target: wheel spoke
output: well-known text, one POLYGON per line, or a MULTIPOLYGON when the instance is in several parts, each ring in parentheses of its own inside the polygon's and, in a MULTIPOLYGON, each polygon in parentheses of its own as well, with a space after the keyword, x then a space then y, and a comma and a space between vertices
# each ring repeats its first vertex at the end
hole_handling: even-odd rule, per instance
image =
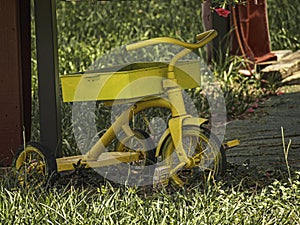
MULTIPOLYGON (((216 176, 224 172, 226 163, 225 153, 223 148, 218 148, 222 146, 218 144, 218 140, 206 130, 204 129, 200 131, 198 127, 188 126, 183 128, 183 146, 185 150, 188 157, 194 159, 195 165, 191 168, 184 168, 171 177, 171 180, 177 185, 181 186, 191 181, 194 176, 199 176, 199 172, 204 173, 209 172, 212 176, 216 176)), ((173 169, 180 163, 179 159, 175 152, 175 148, 171 136, 169 138, 165 143, 166 144, 162 147, 163 155, 163 159, 165 159, 166 165, 173 169)))
POLYGON ((15 165, 17 171, 17 179, 20 186, 25 187, 33 187, 35 188, 44 185, 48 177, 48 175, 51 171, 56 172, 56 167, 55 158, 50 155, 48 160, 44 154, 45 152, 41 146, 37 143, 31 143, 27 145, 16 154, 15 165), (49 168, 49 161, 52 160, 54 167, 49 168))

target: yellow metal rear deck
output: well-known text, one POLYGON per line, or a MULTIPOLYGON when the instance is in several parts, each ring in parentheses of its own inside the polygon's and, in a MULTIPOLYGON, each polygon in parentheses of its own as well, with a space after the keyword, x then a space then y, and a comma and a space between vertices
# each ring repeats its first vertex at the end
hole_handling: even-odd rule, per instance
MULTIPOLYGON (((162 80, 167 79, 168 67, 168 63, 158 62, 134 63, 123 67, 121 70, 115 71, 113 70, 121 67, 105 69, 95 72, 87 72, 82 74, 62 75, 61 79, 63 99, 64 102, 87 101, 96 100, 114 100, 131 99, 162 94, 165 92, 162 85, 162 80)), ((199 86, 201 82, 200 69, 200 62, 196 60, 194 61, 179 61, 174 68, 174 72, 178 83, 181 88, 184 89, 194 88, 199 86)))

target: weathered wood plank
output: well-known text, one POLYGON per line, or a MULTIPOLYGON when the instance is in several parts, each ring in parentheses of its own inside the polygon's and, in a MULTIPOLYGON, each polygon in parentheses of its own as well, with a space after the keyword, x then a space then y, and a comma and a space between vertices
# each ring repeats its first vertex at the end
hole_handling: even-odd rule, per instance
POLYGON ((262 66, 266 66, 277 63, 279 61, 284 57, 288 56, 288 55, 293 53, 292 50, 275 50, 277 51, 272 51, 272 53, 276 55, 277 59, 278 60, 271 61, 259 62, 258 65, 262 66))
POLYGON ((276 72, 280 74, 282 79, 286 78, 290 76, 295 72, 300 70, 300 50, 297 51, 282 58, 277 62, 262 69, 262 73, 263 72, 265 77, 269 75, 270 74, 276 73, 276 72))
POLYGON ((227 125, 226 136, 225 134, 226 139, 239 139, 241 143, 240 145, 232 149, 227 150, 227 158, 229 162, 241 164, 246 160, 250 160, 250 165, 260 167, 266 169, 278 166, 285 166, 285 161, 281 131, 282 126, 284 129, 284 135, 286 147, 290 139, 291 141, 288 160, 292 167, 300 168, 300 85, 298 88, 298 92, 284 94, 280 96, 274 96, 264 102, 259 104, 259 108, 248 119, 232 121, 227 125))
POLYGON ((282 83, 288 85, 300 84, 300 71, 296 71, 298 72, 295 72, 290 76, 282 80, 282 83))
POLYGON ((276 55, 277 59, 277 61, 279 61, 283 58, 293 53, 293 51, 291 50, 275 50, 277 51, 272 51, 272 53, 274 53, 276 55))

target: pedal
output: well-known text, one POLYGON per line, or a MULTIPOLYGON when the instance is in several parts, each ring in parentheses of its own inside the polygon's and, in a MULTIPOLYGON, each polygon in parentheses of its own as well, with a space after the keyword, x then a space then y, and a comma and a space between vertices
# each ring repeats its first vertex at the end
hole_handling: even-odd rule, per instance
POLYGON ((233 140, 226 142, 222 144, 225 150, 235 147, 239 145, 240 145, 240 141, 238 139, 234 139, 236 140, 233 140))
POLYGON ((156 168, 155 169, 153 179, 153 188, 164 187, 165 187, 169 184, 170 168, 169 166, 160 166, 156 168))

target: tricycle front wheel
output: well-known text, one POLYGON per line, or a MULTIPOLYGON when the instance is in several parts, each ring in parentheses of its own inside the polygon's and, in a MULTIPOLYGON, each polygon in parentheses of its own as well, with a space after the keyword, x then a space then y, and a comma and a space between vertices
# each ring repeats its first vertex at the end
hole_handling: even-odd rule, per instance
MULTIPOLYGON (((216 177, 224 174, 226 170, 226 157, 224 149, 217 137, 211 133, 208 129, 196 126, 184 126, 182 134, 182 141, 183 147, 187 155, 187 157, 193 160, 193 166, 189 168, 184 168, 171 175, 171 182, 179 186, 183 186, 195 180, 206 180, 210 178, 216 177)), ((171 135, 169 135, 162 147, 162 157, 165 163, 170 168, 171 172, 180 162, 175 150, 171 135)))

